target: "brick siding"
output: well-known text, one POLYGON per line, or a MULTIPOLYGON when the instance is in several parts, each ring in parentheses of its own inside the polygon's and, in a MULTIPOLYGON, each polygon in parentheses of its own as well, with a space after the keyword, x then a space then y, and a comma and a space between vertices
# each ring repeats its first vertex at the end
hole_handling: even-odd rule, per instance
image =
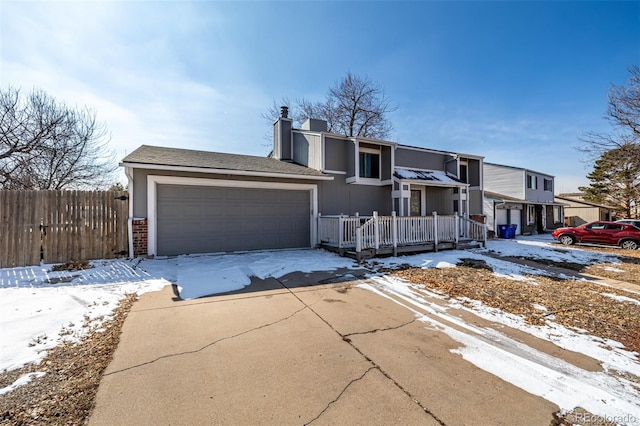
POLYGON ((142 256, 146 256, 148 253, 148 232, 147 219, 133 219, 132 222, 133 253, 134 257, 142 256))

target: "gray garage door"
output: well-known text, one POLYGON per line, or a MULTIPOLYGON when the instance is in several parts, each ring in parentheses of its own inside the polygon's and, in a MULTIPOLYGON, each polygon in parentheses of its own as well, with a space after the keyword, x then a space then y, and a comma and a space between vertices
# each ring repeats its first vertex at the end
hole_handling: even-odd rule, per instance
POLYGON ((158 185, 157 192, 157 255, 165 255, 286 248, 310 247, 310 191, 187 186, 175 185, 158 185))

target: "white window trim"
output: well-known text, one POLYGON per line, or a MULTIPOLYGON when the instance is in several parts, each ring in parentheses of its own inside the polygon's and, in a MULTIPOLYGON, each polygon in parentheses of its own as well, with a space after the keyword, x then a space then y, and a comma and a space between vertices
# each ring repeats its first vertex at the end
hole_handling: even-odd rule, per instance
MULTIPOLYGON (((420 216, 426 216, 426 186, 411 185, 409 189, 409 201, 411 197, 411 191, 420 191, 420 198, 421 202, 420 211, 420 216)), ((408 212, 410 215, 410 209, 411 209, 409 204, 409 212, 408 212)))
POLYGON ((553 206, 553 216, 554 224, 564 223, 563 222, 564 216, 563 211, 563 207, 561 206, 553 206), (556 217, 556 210, 558 213, 558 217, 556 217))
POLYGON ((535 205, 531 204, 529 204, 527 210, 527 224, 530 225, 535 224, 535 215, 536 217, 535 205), (533 220, 531 220, 531 219, 532 215, 533 217, 533 220), (534 212, 533 213, 533 215, 530 213, 534 212))
POLYGON ((357 166, 358 172, 357 177, 360 182, 365 183, 362 181, 368 181, 372 182, 373 181, 380 182, 382 174, 382 150, 380 149, 366 148, 358 147, 357 166), (360 162, 359 158, 361 153, 366 153, 378 155, 378 170, 380 177, 378 178, 368 178, 360 176, 360 169, 359 171, 360 162))
POLYGON ((318 214, 318 190, 317 185, 313 184, 288 183, 233 180, 225 180, 198 178, 152 175, 147 175, 147 195, 148 255, 153 256, 157 255, 157 186, 160 184, 166 184, 192 186, 203 186, 237 188, 272 189, 289 190, 305 190, 310 191, 310 241, 312 248, 317 242, 317 228, 316 226, 318 214))

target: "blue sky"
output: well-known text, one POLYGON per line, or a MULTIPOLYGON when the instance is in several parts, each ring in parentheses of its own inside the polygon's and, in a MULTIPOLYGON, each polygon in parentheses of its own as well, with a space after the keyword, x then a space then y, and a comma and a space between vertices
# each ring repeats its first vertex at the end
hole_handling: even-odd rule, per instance
POLYGON ((0 85, 19 87, 26 91, 36 86, 70 105, 91 106, 112 131, 111 146, 119 159, 142 144, 264 155, 268 153, 265 137, 272 129, 259 115, 283 96, 321 100, 329 87, 349 70, 381 84, 398 107, 389 117, 395 127, 391 139, 406 144, 485 156, 485 161, 529 168, 556 176, 556 192, 570 192, 587 183, 585 176, 590 170, 575 148, 583 131, 609 131, 604 115, 608 87, 626 83, 629 66, 640 63, 640 1, 527 2, 345 1, 290 2, 282 1, 126 1, 44 2, 3 0, 0 4, 0 85))

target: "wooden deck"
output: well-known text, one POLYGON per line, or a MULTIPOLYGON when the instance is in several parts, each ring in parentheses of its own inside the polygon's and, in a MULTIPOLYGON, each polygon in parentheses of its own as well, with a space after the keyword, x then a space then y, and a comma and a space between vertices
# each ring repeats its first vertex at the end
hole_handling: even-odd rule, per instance
POLYGON ((377 249, 373 248, 362 250, 358 254, 353 247, 349 248, 345 247, 341 248, 334 244, 328 244, 324 243, 320 244, 320 248, 337 253, 345 257, 350 257, 359 261, 376 257, 380 257, 395 256, 405 254, 411 254, 427 252, 435 252, 443 250, 468 249, 482 247, 481 243, 473 240, 462 240, 457 243, 451 242, 441 242, 436 245, 435 243, 415 244, 398 246, 394 251, 394 247, 380 247, 377 249))
POLYGON ((360 260, 373 257, 453 249, 475 248, 486 245, 486 225, 457 215, 446 216, 434 214, 432 216, 416 217, 378 216, 375 211, 372 217, 350 216, 320 216, 319 221, 319 243, 320 247, 360 260))

